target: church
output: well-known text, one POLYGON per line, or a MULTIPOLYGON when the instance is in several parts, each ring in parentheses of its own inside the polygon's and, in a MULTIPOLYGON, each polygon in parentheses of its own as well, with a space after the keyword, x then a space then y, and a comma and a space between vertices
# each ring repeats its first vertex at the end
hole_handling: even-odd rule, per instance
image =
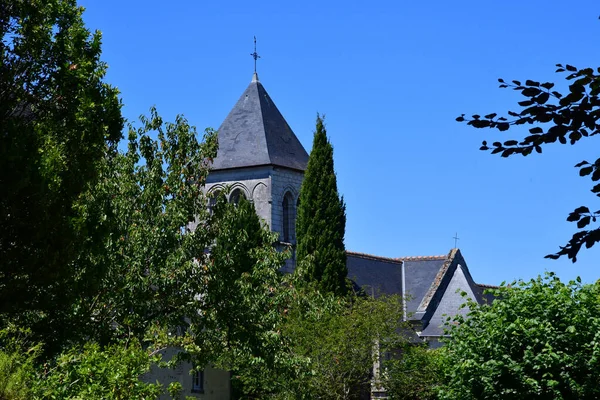
MULTIPOLYGON (((259 216, 279 238, 279 246, 292 248, 292 256, 282 268, 283 272, 292 272, 296 262, 294 249, 296 244, 295 225, 296 211, 301 187, 308 160, 308 154, 276 106, 255 72, 250 83, 218 129, 219 149, 206 182, 205 190, 209 197, 221 191, 226 192, 230 202, 237 202, 241 196, 253 203, 259 216)), ((407 299, 404 309, 404 318, 410 321, 419 339, 434 347, 441 346, 440 340, 444 335, 444 324, 447 317, 468 311, 460 307, 464 302, 461 292, 480 303, 491 301, 483 292, 487 286, 475 283, 459 248, 454 248, 444 255, 391 258, 347 251, 348 278, 366 293, 375 296, 382 294, 397 294, 407 299)), ((227 372, 208 369, 194 376, 183 374, 171 374, 166 379, 181 381, 185 394, 202 399, 226 400, 230 398, 227 372)), ((370 398, 385 398, 385 393, 373 386, 370 398)))

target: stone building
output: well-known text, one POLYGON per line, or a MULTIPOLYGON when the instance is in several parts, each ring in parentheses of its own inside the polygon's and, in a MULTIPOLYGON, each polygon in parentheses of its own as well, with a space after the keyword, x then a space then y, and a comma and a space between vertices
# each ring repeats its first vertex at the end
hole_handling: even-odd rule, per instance
MULTIPOLYGON (((229 201, 235 202, 242 196, 254 203, 257 213, 273 232, 278 232, 281 245, 295 247, 296 242, 295 227, 296 210, 301 186, 308 159, 308 154, 259 80, 255 72, 251 81, 218 130, 219 149, 208 178, 205 191, 210 195, 226 189, 229 201)), ((439 340, 444 334, 445 317, 468 312, 458 307, 465 301, 459 292, 465 291, 469 297, 481 303, 486 301, 483 291, 485 287, 474 282, 464 259, 459 249, 451 249, 447 255, 390 258, 347 251, 348 277, 357 285, 373 296, 384 294, 398 294, 408 299, 405 305, 405 318, 411 322, 418 337, 435 348, 440 345, 439 340)), ((207 399, 224 400, 230 397, 228 382, 229 376, 226 372, 207 369, 201 376, 179 378, 186 391, 184 395, 207 399)), ((290 273, 296 264, 294 255, 283 269, 290 273)), ((371 394, 372 398, 386 397, 374 387, 371 394)))

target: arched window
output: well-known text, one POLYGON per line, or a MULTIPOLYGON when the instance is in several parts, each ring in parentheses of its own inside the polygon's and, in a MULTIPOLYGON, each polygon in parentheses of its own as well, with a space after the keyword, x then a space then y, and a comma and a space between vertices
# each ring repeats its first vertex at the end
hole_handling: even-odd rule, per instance
POLYGON ((236 205, 239 203, 240 197, 246 198, 245 194, 244 193, 240 188, 233 190, 230 195, 229 202, 234 204, 236 205))
POLYGON ((284 197, 282 203, 282 209, 283 213, 282 218, 282 225, 283 241, 288 243, 292 241, 293 232, 294 226, 294 222, 293 197, 290 192, 287 192, 284 197))

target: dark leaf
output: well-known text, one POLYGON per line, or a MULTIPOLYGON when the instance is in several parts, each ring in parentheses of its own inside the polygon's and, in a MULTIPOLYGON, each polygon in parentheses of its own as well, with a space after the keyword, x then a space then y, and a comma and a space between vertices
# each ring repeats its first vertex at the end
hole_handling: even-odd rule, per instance
POLYGON ((538 87, 540 86, 540 83, 535 81, 530 80, 526 80, 525 85, 529 86, 533 86, 538 87))
POLYGON ((590 213, 590 211, 588 207, 584 206, 581 206, 577 208, 572 212, 577 213, 590 213))
POLYGON ((518 143, 518 141, 514 140, 504 141, 504 146, 516 146, 518 143))
POLYGON ((567 71, 569 71, 573 72, 577 71, 577 68, 568 64, 565 67, 567 71))
POLYGON ((554 86, 554 83, 548 82, 541 84, 541 88, 542 87, 549 90, 550 89, 554 86))
POLYGON ((567 219, 568 222, 573 222, 578 221, 581 217, 581 215, 579 213, 574 212, 570 213, 567 219))
POLYGON ((534 101, 532 100, 526 100, 518 102, 519 105, 523 107, 527 107, 533 105, 534 103, 534 101))
MULTIPOLYGON (((515 149, 511 148, 507 148, 509 149, 506 149, 502 152, 501 157, 508 157, 513 154, 515 153, 515 149)), ((521 153, 524 155, 525 155, 525 152, 521 153)))
POLYGON ((525 96, 527 97, 531 97, 536 96, 541 92, 540 89, 532 87, 528 87, 524 89, 523 89, 521 93, 525 96))
POLYGON ((533 134, 539 134, 543 133, 543 129, 540 127, 536 127, 529 129, 529 132, 533 134))
POLYGON ((580 169, 579 174, 581 176, 585 176, 590 174, 591 173, 592 173, 594 167, 592 166, 587 166, 589 167, 584 167, 580 169))
POLYGON ((535 101, 539 104, 544 104, 548 101, 549 97, 549 93, 548 92, 544 92, 535 98, 535 101))
POLYGON ((497 126, 498 130, 503 131, 504 131, 508 130, 510 126, 509 123, 505 122, 500 122, 502 123, 498 123, 497 126))

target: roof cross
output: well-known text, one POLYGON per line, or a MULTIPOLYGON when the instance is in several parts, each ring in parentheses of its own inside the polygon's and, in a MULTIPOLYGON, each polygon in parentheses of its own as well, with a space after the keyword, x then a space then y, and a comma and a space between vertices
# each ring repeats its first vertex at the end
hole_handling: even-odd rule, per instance
POLYGON ((256 50, 256 36, 254 36, 254 52, 250 54, 253 57, 254 61, 254 73, 256 73, 256 69, 257 59, 260 58, 261 58, 258 54, 256 50))
POLYGON ((454 234, 456 235, 452 238, 456 241, 455 242, 454 248, 457 248, 457 241, 461 238, 459 238, 457 233, 454 234))

